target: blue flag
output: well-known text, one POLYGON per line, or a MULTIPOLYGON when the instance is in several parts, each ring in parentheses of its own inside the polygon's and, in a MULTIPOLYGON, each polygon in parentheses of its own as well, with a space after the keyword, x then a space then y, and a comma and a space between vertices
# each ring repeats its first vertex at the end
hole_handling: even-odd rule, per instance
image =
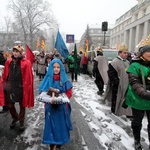
POLYGON ((67 58, 69 54, 68 50, 65 44, 59 31, 58 31, 56 40, 55 45, 55 47, 61 55, 62 57, 67 58))

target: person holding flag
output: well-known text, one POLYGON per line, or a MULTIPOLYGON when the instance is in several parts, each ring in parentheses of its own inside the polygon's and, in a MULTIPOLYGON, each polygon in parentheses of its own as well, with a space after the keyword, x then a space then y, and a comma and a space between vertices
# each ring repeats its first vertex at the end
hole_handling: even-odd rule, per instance
POLYGON ((79 64, 80 60, 80 58, 77 54, 76 45, 76 43, 74 49, 68 57, 69 65, 69 70, 70 68, 72 83, 74 80, 74 78, 77 83, 77 76, 79 73, 79 66, 80 62, 79 64))

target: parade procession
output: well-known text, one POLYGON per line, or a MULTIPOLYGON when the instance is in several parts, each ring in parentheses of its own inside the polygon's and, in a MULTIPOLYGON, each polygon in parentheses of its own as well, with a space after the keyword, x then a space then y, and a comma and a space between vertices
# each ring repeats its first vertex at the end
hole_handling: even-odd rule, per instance
POLYGON ((6 0, 3 6, 0 6, 0 17, 1 21, 0 36, 0 140, 0 149, 3 150, 103 150, 150 150, 150 0, 131 0, 129 3, 125 0, 113 2, 106 0, 97 1, 82 2, 78 0, 71 4, 69 0, 60 1, 59 3, 53 0, 49 1, 45 0, 6 0), (83 6, 87 7, 84 13, 83 6), (75 7, 77 8, 74 14, 75 7), (6 18, 6 11, 8 16, 6 18), (98 17, 98 24, 96 19, 98 17))

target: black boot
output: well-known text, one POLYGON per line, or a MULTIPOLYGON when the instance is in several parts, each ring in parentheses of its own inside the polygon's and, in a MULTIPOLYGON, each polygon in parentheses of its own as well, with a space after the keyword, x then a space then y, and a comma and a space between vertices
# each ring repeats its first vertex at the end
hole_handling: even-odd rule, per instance
POLYGON ((140 141, 136 141, 136 139, 134 143, 135 149, 136 150, 142 150, 142 147, 140 141))
POLYGON ((147 128, 149 141, 149 150, 150 150, 150 125, 148 125, 147 128))
POLYGON ((141 124, 140 126, 136 126, 132 124, 131 126, 133 131, 134 140, 135 150, 142 150, 142 147, 140 141, 141 126, 142 128, 141 124))

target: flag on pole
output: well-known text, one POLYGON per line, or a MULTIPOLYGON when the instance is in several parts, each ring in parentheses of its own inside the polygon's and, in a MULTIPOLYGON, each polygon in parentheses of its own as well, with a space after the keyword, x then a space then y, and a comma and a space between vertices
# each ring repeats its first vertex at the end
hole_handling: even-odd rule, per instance
POLYGON ((79 59, 78 61, 77 50, 76 45, 75 43, 74 50, 74 69, 75 73, 80 74, 80 72, 78 63, 79 59))
POLYGON ((26 59, 28 59, 31 63, 32 64, 33 64, 35 56, 31 49, 27 46, 29 45, 26 45, 26 59))
POLYGON ((36 48, 40 48, 40 41, 39 37, 37 37, 36 46, 36 48))
POLYGON ((44 51, 45 53, 46 51, 46 46, 44 40, 41 40, 41 47, 44 51))
POLYGON ((86 48, 85 55, 89 54, 88 53, 88 39, 86 37, 86 48))
POLYGON ((62 57, 67 58, 69 54, 68 50, 65 44, 59 31, 58 31, 55 44, 55 47, 62 57))

